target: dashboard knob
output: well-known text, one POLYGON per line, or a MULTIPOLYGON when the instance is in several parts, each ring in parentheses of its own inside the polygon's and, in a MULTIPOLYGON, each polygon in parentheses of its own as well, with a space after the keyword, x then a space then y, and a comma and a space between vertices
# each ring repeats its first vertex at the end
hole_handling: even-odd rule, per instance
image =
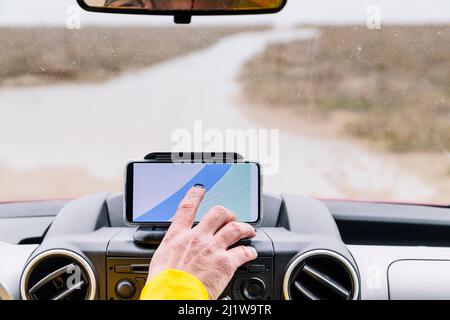
POLYGON ((266 286, 264 282, 264 281, 259 278, 254 277, 246 280, 242 283, 242 285, 241 290, 244 297, 245 298, 249 300, 258 300, 263 298, 266 291, 266 286))
POLYGON ((122 280, 116 284, 116 286, 115 290, 118 297, 122 299, 130 299, 134 297, 136 293, 136 287, 134 283, 132 281, 128 280, 122 280))

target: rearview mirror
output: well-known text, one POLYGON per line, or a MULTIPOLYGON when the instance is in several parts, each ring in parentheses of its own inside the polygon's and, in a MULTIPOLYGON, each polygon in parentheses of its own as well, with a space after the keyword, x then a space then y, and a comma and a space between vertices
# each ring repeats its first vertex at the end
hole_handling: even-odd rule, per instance
POLYGON ((78 0, 79 5, 84 9, 88 11, 111 13, 158 15, 174 15, 176 23, 189 23, 193 15, 226 15, 249 14, 255 14, 274 13, 282 10, 288 0, 78 0))

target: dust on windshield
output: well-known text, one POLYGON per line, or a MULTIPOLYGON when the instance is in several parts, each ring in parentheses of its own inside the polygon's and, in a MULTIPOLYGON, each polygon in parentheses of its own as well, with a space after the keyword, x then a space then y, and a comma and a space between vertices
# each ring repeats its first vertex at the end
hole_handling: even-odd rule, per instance
POLYGON ((450 3, 438 0, 418 2, 411 7, 408 1, 374 1, 374 5, 352 0, 344 1, 338 6, 331 0, 308 4, 290 1, 282 14, 269 16, 196 18, 191 26, 173 26, 169 18, 104 15, 82 12, 72 0, 53 0, 32 8, 33 16, 27 16, 19 2, 1 3, 0 9, 0 201, 79 197, 97 192, 121 192, 123 188, 123 166, 128 159, 139 159, 151 151, 233 151, 263 163, 264 191, 277 193, 291 192, 315 197, 449 203, 450 186, 450 3))

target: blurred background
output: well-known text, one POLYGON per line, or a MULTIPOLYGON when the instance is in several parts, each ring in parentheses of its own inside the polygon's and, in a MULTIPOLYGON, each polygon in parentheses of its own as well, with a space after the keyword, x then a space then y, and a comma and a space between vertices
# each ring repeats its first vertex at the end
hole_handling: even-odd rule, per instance
MULTIPOLYGON (((193 130, 194 122, 200 120, 204 129, 279 129, 279 144, 270 159, 278 163, 278 173, 264 176, 264 189, 268 192, 293 192, 316 197, 444 203, 450 203, 450 5, 447 0, 349 0, 289 1, 284 11, 277 15, 225 17, 194 17, 190 26, 175 26, 170 17, 113 15, 82 12, 74 0, 2 0, 0 6, 0 201, 75 197, 101 191, 120 192, 123 188, 123 166, 128 159, 139 159, 149 152, 173 150, 172 133, 178 129, 193 130)), ((227 149, 245 154, 247 149, 227 149)))

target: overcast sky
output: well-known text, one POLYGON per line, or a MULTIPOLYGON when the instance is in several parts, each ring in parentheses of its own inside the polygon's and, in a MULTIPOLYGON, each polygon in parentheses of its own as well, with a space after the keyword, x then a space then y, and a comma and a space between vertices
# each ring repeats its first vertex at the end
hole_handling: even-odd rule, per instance
MULTIPOLYGON (((205 24, 270 23, 278 25, 308 23, 364 23, 367 17, 366 10, 371 5, 378 5, 381 10, 383 23, 429 23, 450 22, 450 0, 308 0, 288 0, 288 5, 283 13, 275 15, 228 17, 194 17, 194 24, 205 24)), ((0 0, 0 25, 42 25, 65 26, 71 6, 76 5, 76 0, 0 0)), ((145 24, 172 24, 169 17, 133 16, 97 14, 82 12, 82 25, 103 24, 113 25, 134 24, 140 25, 145 24)))

